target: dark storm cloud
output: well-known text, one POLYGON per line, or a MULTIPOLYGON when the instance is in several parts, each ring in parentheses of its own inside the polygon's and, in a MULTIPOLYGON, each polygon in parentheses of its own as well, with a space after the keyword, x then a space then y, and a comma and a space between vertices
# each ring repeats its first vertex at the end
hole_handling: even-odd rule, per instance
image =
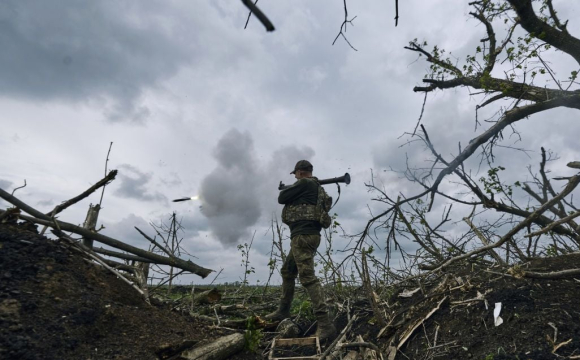
POLYGON ((152 177, 152 173, 143 173, 133 166, 128 164, 123 164, 118 166, 120 183, 118 188, 114 192, 114 194, 120 197, 140 200, 149 202, 158 201, 166 203, 167 199, 163 194, 156 192, 152 193, 146 188, 152 177))
POLYGON ((243 133, 236 129, 232 129, 221 138, 213 152, 214 156, 218 162, 218 166, 201 182, 200 195, 202 202, 202 213, 208 218, 209 226, 216 237, 224 244, 235 244, 240 238, 249 236, 249 228, 255 225, 261 214, 261 208, 257 190, 260 179, 254 155, 253 140, 248 132, 243 133))
POLYGON ((5 0, 0 2, 0 70, 3 74, 0 78, 0 96, 39 100, 61 100, 105 103, 104 112, 111 121, 119 121, 129 118, 134 121, 143 121, 149 114, 149 110, 136 102, 144 87, 153 85, 158 81, 174 74, 186 59, 186 47, 177 45, 178 38, 167 23, 172 17, 169 8, 160 2, 147 2, 131 1, 119 2, 110 0, 85 2, 72 0, 42 1, 18 0, 5 0), (111 98, 111 103, 105 104, 111 98))

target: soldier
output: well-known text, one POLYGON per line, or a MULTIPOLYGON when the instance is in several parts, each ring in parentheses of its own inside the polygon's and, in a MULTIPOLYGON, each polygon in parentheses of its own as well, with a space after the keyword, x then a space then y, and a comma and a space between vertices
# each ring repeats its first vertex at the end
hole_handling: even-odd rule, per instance
POLYGON ((278 198, 279 203, 285 205, 282 217, 283 222, 289 225, 291 233, 291 246, 290 251, 281 269, 282 281, 282 294, 278 310, 265 316, 269 320, 280 320, 290 317, 290 310, 295 288, 295 280, 298 275, 300 282, 307 291, 312 303, 312 308, 318 322, 316 334, 321 341, 333 340, 336 336, 336 330, 332 322, 329 318, 322 286, 315 274, 314 263, 314 257, 321 240, 320 232, 322 227, 319 218, 315 216, 317 202, 319 198, 319 191, 324 191, 318 182, 317 178, 312 176, 313 166, 308 160, 299 160, 292 172, 297 180, 294 184, 281 191, 278 198))

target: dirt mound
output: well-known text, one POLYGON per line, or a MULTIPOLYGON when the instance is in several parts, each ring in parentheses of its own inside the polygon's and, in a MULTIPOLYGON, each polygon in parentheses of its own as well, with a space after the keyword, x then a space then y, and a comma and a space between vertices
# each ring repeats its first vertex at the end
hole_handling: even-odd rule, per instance
MULTIPOLYGON (((378 303, 388 325, 380 327, 364 291, 349 289, 353 299, 335 298, 335 303, 346 303, 352 314, 357 313, 358 319, 347 334, 346 342, 354 342, 360 334, 364 340, 377 345, 387 360, 392 360, 389 353, 396 352, 396 359, 533 359, 580 358, 580 276, 557 279, 532 279, 521 276, 525 271, 548 272, 578 268, 580 253, 565 256, 542 259, 513 268, 510 272, 475 262, 406 282, 396 287, 376 288, 378 303), (496 327, 493 311, 496 303, 501 303, 502 324, 496 327)), ((211 341, 227 333, 200 320, 167 308, 148 305, 135 290, 104 269, 89 262, 63 244, 38 235, 34 226, 2 224, 0 228, 0 359, 157 359, 156 351, 164 344, 176 345, 188 341, 188 345, 211 341)), ((266 331, 256 353, 241 352, 233 359, 253 359, 261 357, 274 335, 266 331)), ((348 323, 346 314, 338 310, 335 323, 340 331, 348 323)), ((336 295, 335 289, 327 289, 336 295)))
POLYGON ((174 344, 187 340, 195 342, 214 338, 221 335, 220 331, 169 310, 148 305, 135 290, 104 269, 87 262, 61 244, 34 233, 35 227, 0 225, 0 359, 157 359, 155 352, 161 345, 169 343, 174 344))
MULTIPOLYGON (((436 358, 463 359, 537 359, 580 358, 580 280, 572 278, 564 279, 538 279, 520 278, 472 264, 431 280, 429 285, 396 289, 387 302, 387 318, 390 322, 377 341, 386 352, 389 346, 396 347, 409 358, 431 359, 436 358), (501 303, 502 325, 495 326, 494 309, 497 303, 501 303), (409 297, 400 297, 413 291, 418 290, 409 297)), ((521 270, 546 272, 577 268, 580 263, 580 253, 565 256, 536 260, 513 272, 515 276, 521 270)), ((376 339, 380 331, 377 327, 367 328, 368 337, 376 339)))

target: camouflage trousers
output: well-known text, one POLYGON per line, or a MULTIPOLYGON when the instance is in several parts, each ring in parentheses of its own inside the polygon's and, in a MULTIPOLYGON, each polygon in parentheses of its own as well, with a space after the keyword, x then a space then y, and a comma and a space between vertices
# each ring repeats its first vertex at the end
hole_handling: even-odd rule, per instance
POLYGON ((298 277, 301 284, 305 287, 319 282, 319 281, 315 274, 314 263, 314 257, 321 240, 321 236, 318 234, 314 235, 297 235, 291 238, 291 248, 281 268, 281 275, 284 280, 288 280, 295 281, 296 277, 298 277))

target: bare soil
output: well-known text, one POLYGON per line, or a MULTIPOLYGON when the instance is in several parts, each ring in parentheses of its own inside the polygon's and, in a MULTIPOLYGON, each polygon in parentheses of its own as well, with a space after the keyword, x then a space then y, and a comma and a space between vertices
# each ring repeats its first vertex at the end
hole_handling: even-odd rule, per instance
MULTIPOLYGON (((377 341, 383 349, 400 341, 401 330, 409 327, 415 320, 424 318, 443 298, 447 297, 437 311, 418 328, 399 351, 410 358, 477 359, 547 359, 580 358, 580 278, 549 280, 543 279, 517 278, 476 266, 470 265, 455 270, 445 289, 432 292, 441 294, 430 298, 419 292, 407 299, 393 296, 391 314, 404 309, 404 314, 395 319, 404 322, 396 332, 388 331, 377 341), (495 327, 493 312, 496 303, 502 303, 501 317, 504 323, 495 327), (476 298, 480 294, 484 295, 485 300, 469 301, 476 298)), ((580 267, 580 253, 557 257, 538 259, 522 266, 525 270, 547 272, 580 267)), ((378 329, 374 327, 366 330, 369 338, 376 338, 378 329)))
MULTIPOLYGON (((0 359, 159 359, 164 357, 159 351, 164 345, 178 345, 188 340, 188 345, 210 342, 218 337, 229 334, 228 330, 217 328, 166 307, 148 305, 135 290, 104 269, 86 261, 59 242, 37 235, 36 226, 21 224, 0 224, 0 359)), ((389 296, 380 298, 389 325, 378 338, 381 329, 362 290, 359 300, 350 302, 351 311, 359 313, 359 319, 352 329, 348 340, 354 341, 354 335, 362 335, 365 341, 375 343, 385 355, 390 346, 398 346, 405 332, 441 303, 441 307, 417 327, 399 349, 396 359, 573 359, 580 355, 580 278, 545 280, 513 277, 502 271, 476 264, 464 264, 424 282, 420 291, 408 298, 399 297, 402 291, 417 288, 414 284, 386 289, 389 296), (502 306, 503 325, 494 326, 493 305, 500 302, 502 306), (472 300, 482 293, 485 299, 472 300)), ((579 268, 580 253, 560 257, 540 259, 522 265, 520 269, 545 272, 579 268)), ((272 337, 266 334, 257 353, 241 352, 232 359, 260 359, 272 337)), ((347 324, 346 314, 341 314, 334 320, 339 331, 347 324)))
POLYGON ((109 272, 82 259, 56 241, 49 240, 35 233, 34 227, 0 225, 0 359, 159 359, 155 353, 163 344, 176 344, 188 339, 194 342, 208 341, 226 333, 164 308, 160 308, 146 304, 139 293, 109 272))

